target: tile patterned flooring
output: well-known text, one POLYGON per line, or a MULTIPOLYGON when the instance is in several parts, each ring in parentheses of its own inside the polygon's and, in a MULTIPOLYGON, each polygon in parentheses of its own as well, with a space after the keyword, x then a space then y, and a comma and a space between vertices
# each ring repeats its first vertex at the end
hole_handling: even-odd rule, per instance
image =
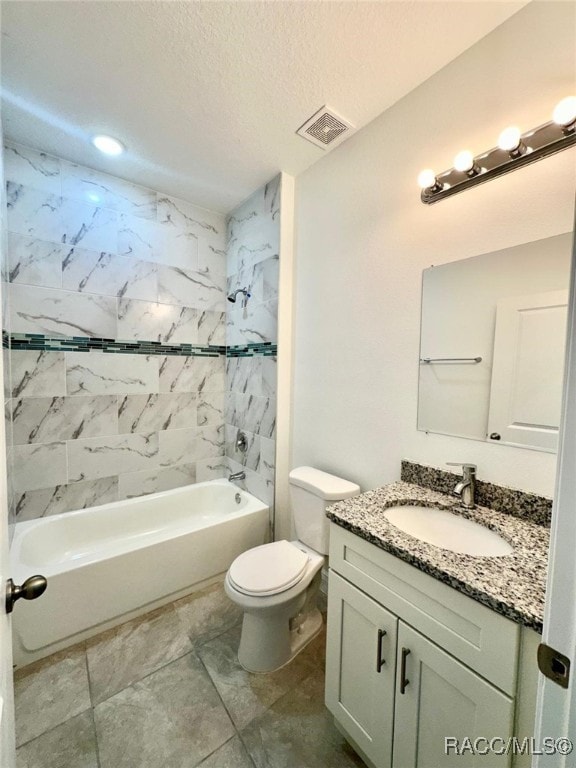
POLYGON ((334 726, 323 702, 325 633, 320 634, 289 666, 269 675, 256 675, 245 672, 237 662, 241 614, 225 595, 219 583, 16 672, 17 768, 234 768, 350 768, 364 766, 334 726))

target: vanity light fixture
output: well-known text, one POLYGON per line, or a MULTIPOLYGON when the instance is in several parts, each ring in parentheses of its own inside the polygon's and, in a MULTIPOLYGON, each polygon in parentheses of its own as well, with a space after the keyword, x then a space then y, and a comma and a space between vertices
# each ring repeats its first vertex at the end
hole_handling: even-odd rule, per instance
POLYGON ((560 101, 556 106, 553 112, 553 121, 562 127, 564 131, 572 133, 576 130, 576 96, 571 96, 560 101))
POLYGON ((475 156, 467 150, 461 151, 454 159, 454 167, 438 174, 431 170, 422 171, 418 178, 418 183, 421 188, 421 201, 429 205, 473 186, 480 184, 568 148, 576 144, 576 96, 570 96, 559 102, 554 109, 552 120, 534 129, 522 133, 519 128, 512 126, 502 131, 499 137, 497 146, 481 154, 475 156))
POLYGON ((110 136, 101 134, 102 135, 97 135, 92 138, 92 144, 100 151, 105 154, 112 156, 120 156, 125 150, 125 146, 118 140, 110 136))
POLYGON ((521 132, 519 128, 514 125, 503 130, 500 134, 498 140, 498 147, 502 150, 508 152, 511 158, 514 158, 524 154, 528 151, 526 144, 522 141, 521 132))
POLYGON ((457 171, 464 173, 469 177, 473 177, 480 173, 481 169, 477 164, 474 157, 471 152, 467 150, 463 150, 456 155, 454 159, 454 166, 457 171))
POLYGON ((425 169, 419 174, 418 179, 418 183, 421 189, 432 189, 435 191, 439 191, 443 188, 441 184, 439 184, 437 180, 433 170, 429 169, 425 169))

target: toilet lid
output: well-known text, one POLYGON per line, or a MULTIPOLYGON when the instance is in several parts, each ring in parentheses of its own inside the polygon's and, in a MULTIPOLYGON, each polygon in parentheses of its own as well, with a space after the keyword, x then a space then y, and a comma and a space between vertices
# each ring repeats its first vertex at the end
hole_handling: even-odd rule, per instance
POLYGON ((286 590, 295 585, 301 578, 306 568, 309 558, 307 554, 287 541, 283 540, 269 544, 258 546, 242 554, 235 559, 230 568, 229 573, 230 580, 237 589, 245 594, 259 596, 275 594, 286 590))

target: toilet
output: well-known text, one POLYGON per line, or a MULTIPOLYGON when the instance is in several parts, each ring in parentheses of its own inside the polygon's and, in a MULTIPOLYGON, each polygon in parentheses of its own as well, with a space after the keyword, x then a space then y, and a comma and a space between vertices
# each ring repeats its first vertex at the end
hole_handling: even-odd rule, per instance
POLYGON ((238 556, 228 570, 225 581, 225 590, 229 598, 243 609, 244 615, 238 656, 241 666, 251 672, 270 672, 284 666, 317 635, 322 626, 322 616, 315 603, 321 580, 321 570, 329 550, 329 522, 325 515, 326 508, 332 503, 352 497, 360 493, 360 487, 356 484, 311 467, 304 466, 292 470, 289 475, 291 503, 297 541, 290 542, 283 540, 256 547, 238 556))

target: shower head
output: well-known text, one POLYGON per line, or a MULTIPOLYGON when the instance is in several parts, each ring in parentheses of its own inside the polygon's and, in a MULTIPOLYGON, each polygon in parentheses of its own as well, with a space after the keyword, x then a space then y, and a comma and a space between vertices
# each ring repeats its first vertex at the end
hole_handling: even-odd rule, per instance
POLYGON ((250 299, 250 294, 246 288, 241 288, 243 289, 238 289, 232 293, 227 296, 228 301, 232 303, 236 303, 236 298, 239 292, 244 295, 244 307, 247 301, 249 297, 250 299))

